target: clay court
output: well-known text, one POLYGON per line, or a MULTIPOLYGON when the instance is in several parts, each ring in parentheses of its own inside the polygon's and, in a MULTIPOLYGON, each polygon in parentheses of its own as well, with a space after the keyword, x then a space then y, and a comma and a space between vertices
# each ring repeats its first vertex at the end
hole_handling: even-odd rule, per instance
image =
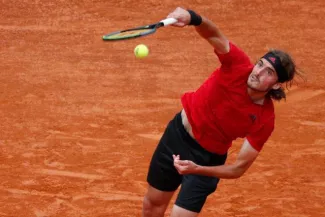
MULTIPOLYGON (((178 6, 194 9, 214 21, 229 39, 241 47, 255 61, 270 48, 280 48, 289 52, 306 75, 307 83, 299 79, 287 93, 287 102, 276 103, 276 128, 257 160, 244 176, 236 180, 222 180, 217 191, 209 198, 200 216, 214 217, 316 217, 325 216, 325 166, 325 114, 325 31, 323 21, 325 17, 325 4, 323 0, 268 1, 264 0, 174 1, 133 0, 53 1, 4 0, 0 2, 1 73, 0 80, 0 216, 7 217, 128 217, 141 216, 142 199, 147 187, 146 174, 151 155, 167 123, 181 108, 180 97, 184 92, 194 90, 220 65, 210 45, 198 36, 192 27, 183 28, 165 27, 152 36, 122 42, 106 43, 101 40, 102 35, 115 30, 138 26, 160 21, 178 6), (150 55, 141 61, 133 56, 134 47, 142 42, 150 48, 150 55)), ((227 163, 234 162, 242 140, 238 140, 232 146, 227 163)))

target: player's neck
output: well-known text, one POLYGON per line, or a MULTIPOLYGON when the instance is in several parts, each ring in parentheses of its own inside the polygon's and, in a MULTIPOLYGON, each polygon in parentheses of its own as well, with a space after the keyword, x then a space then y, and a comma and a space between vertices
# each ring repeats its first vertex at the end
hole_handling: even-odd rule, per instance
POLYGON ((252 101, 256 104, 262 105, 264 104, 265 94, 266 96, 267 92, 258 91, 248 87, 247 92, 252 101))

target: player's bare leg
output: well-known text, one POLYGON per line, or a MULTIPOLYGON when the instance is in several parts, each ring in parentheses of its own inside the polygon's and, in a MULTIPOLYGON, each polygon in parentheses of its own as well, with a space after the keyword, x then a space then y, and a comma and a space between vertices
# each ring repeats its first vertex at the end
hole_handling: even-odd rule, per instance
POLYGON ((161 191, 149 185, 147 192, 144 197, 143 204, 142 217, 163 217, 165 212, 172 197, 174 193, 175 192, 167 192, 161 191))
POLYGON ((174 205, 171 213, 170 217, 197 217, 199 213, 193 212, 180 207, 176 205, 174 205))

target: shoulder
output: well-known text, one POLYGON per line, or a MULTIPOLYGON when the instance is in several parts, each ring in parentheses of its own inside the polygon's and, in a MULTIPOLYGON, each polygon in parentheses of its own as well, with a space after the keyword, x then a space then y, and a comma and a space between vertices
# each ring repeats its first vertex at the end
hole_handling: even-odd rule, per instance
POLYGON ((275 112, 273 100, 271 98, 267 97, 264 102, 262 113, 261 122, 262 122, 261 124, 265 126, 273 129, 274 128, 275 120, 275 112))
POLYGON ((264 105, 263 108, 268 114, 269 115, 274 114, 271 116, 275 116, 274 102, 273 101, 270 97, 267 96, 264 101, 264 105))
POLYGON ((214 51, 218 57, 221 63, 225 65, 239 65, 246 64, 250 65, 251 63, 251 61, 249 57, 240 47, 233 43, 234 42, 229 41, 229 52, 221 54, 219 53, 215 50, 214 51))

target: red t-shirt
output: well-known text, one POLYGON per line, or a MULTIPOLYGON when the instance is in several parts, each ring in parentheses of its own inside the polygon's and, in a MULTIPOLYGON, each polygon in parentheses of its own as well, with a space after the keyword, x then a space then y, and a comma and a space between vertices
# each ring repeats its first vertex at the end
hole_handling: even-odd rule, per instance
POLYGON ((230 51, 225 54, 218 54, 216 53, 221 63, 221 67, 215 70, 207 80, 194 92, 185 93, 181 98, 182 104, 186 113, 195 138, 202 147, 211 152, 221 154, 225 154, 231 146, 234 139, 246 137, 255 150, 260 151, 274 129, 274 107, 271 98, 265 98, 263 106, 256 104, 252 101, 247 92, 247 83, 248 77, 254 66, 246 54, 232 43, 230 43, 230 51))

